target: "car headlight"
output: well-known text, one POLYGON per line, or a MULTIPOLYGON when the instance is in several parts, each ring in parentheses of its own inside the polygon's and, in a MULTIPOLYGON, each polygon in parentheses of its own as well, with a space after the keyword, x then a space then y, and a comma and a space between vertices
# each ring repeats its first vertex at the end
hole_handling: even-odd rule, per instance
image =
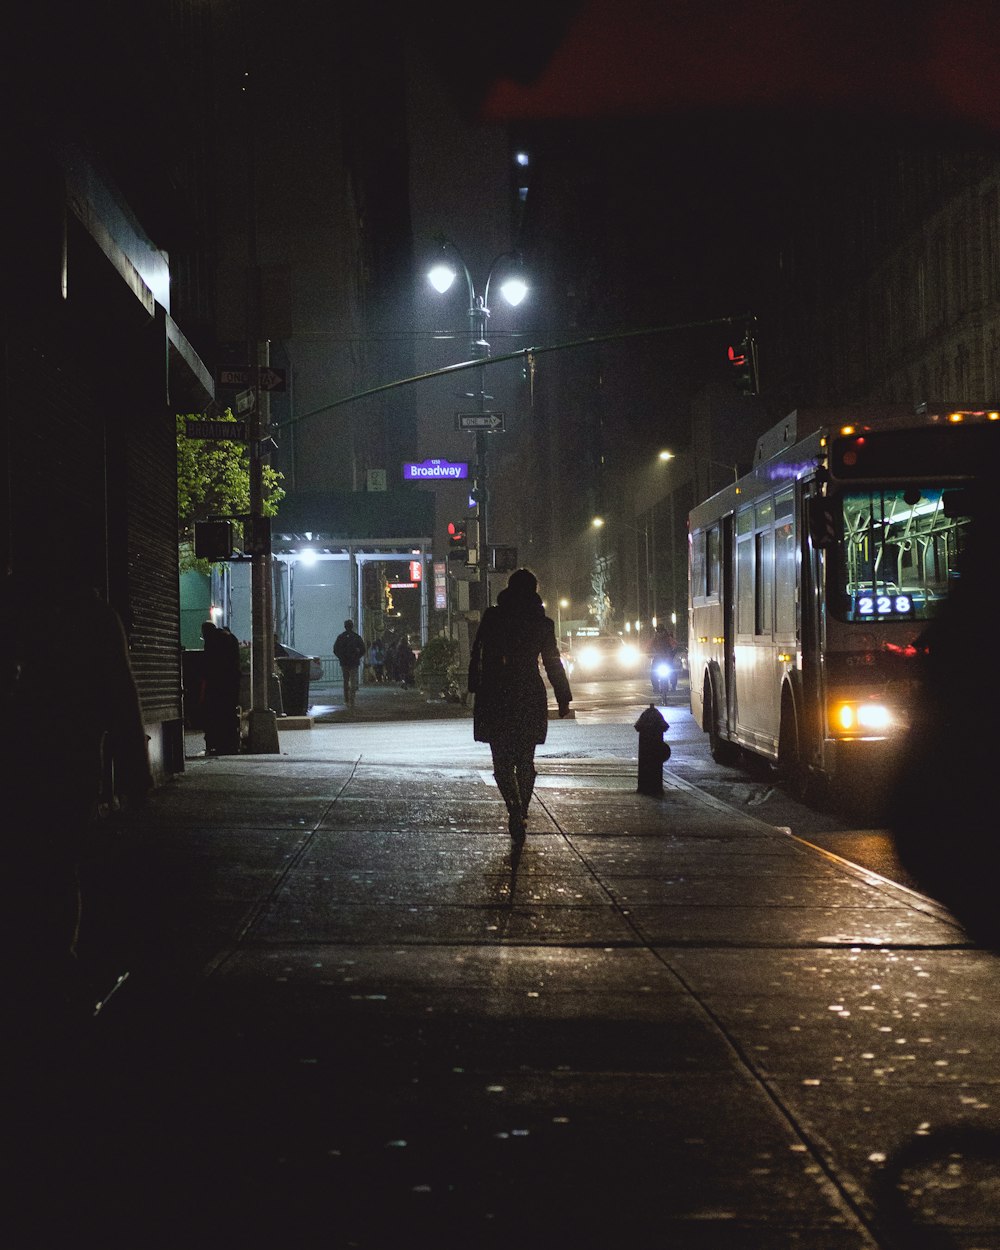
POLYGON ((894 718, 891 711, 886 705, 873 701, 846 701, 837 704, 833 711, 832 722, 835 729, 845 733, 885 733, 892 728, 894 718))
POLYGON ((578 660, 581 667, 585 669, 595 668, 598 664, 600 659, 599 653, 596 648, 586 648, 579 653, 578 660))
POLYGON ((638 663, 640 656, 638 649, 630 645, 625 645, 620 649, 619 662, 622 667, 633 667, 638 663))

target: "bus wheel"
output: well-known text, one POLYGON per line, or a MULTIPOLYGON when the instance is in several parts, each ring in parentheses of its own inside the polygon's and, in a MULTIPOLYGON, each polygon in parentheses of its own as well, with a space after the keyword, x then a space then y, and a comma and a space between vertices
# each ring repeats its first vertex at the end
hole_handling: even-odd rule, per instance
POLYGON ((711 683, 706 681, 704 696, 704 707, 707 713, 707 729, 709 736, 710 753, 716 763, 726 766, 732 766, 737 763, 739 756, 739 747, 721 737, 718 731, 720 720, 718 705, 711 683))
POLYGON ((815 804, 821 796, 823 788, 820 775, 810 769, 795 707, 791 696, 787 692, 782 699, 782 710, 779 734, 778 771, 780 782, 792 797, 805 804, 815 804))

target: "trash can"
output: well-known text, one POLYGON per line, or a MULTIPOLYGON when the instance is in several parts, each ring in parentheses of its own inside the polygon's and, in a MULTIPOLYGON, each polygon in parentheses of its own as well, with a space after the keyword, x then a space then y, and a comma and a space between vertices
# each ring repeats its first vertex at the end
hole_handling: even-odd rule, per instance
POLYGON ((308 657, 300 656, 278 655, 275 662, 281 678, 281 687, 283 711, 286 715, 307 716, 309 704, 309 691, 311 662, 308 657))

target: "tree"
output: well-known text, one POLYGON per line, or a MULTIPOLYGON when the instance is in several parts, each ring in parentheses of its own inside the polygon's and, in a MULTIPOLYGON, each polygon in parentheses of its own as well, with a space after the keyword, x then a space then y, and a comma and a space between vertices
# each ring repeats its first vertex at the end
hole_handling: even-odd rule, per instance
MULTIPOLYGON (((202 419, 202 414, 177 414, 176 420, 178 484, 178 536, 180 569, 208 572, 209 562, 195 558, 193 546, 195 521, 207 519, 211 516, 248 515, 250 510, 250 458, 248 445, 242 442, 193 439, 185 435, 187 421, 202 419)), ((275 516, 278 504, 285 493, 279 484, 284 475, 266 464, 263 469, 263 511, 266 516, 275 516)), ((231 410, 227 409, 213 420, 237 421, 231 410)))

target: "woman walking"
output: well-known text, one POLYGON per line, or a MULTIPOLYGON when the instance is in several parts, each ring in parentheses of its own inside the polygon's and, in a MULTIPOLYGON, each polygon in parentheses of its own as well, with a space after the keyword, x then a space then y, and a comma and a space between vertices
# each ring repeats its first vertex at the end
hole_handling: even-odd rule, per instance
POLYGON ((474 739, 491 744, 494 777, 507 808, 509 832, 516 841, 523 841, 529 804, 535 782, 534 754, 536 746, 546 740, 548 716, 546 690, 539 669, 539 656, 552 686, 561 718, 567 716, 572 696, 559 654, 553 621, 545 615, 534 574, 522 567, 510 575, 506 589, 498 595, 496 606, 486 609, 472 646, 467 689, 474 694, 474 739))

